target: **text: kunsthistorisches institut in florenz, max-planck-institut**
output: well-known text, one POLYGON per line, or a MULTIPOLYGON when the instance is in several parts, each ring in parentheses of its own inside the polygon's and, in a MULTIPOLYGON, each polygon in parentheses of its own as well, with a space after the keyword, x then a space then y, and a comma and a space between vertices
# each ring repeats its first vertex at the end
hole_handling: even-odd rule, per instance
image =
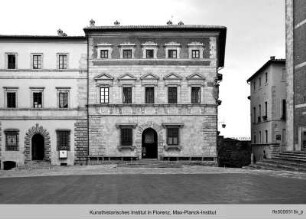
POLYGON ((116 22, 113 26, 96 26, 92 19, 89 26, 84 28, 85 36, 68 36, 60 30, 58 36, 0 36, 0 116, 1 120, 0 127, 1 168, 7 162, 13 162, 20 166, 33 161, 41 160, 56 165, 69 165, 85 163, 89 159, 194 159, 215 162, 217 155, 217 120, 219 100, 219 82, 223 76, 217 72, 224 64, 226 33, 226 28, 222 26, 199 26, 169 23, 161 26, 123 26, 116 22))

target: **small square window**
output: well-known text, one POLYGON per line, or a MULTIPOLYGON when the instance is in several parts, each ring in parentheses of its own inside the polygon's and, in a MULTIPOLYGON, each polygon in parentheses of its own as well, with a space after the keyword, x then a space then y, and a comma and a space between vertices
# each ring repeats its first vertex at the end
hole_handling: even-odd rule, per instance
POLYGON ((132 128, 121 128, 121 145, 124 146, 131 146, 133 141, 132 135, 133 131, 132 133, 132 128))
POLYGON ((131 59, 132 57, 132 49, 124 49, 123 52, 123 58, 126 59, 131 59))
POLYGON ((170 145, 179 145, 179 128, 167 128, 167 144, 170 145))
POLYGON ((195 59, 199 59, 200 57, 200 51, 198 50, 192 50, 192 58, 195 59))
POLYGON ((109 87, 101 87, 100 90, 100 103, 109 103, 109 87))
POLYGON ((33 55, 33 69, 41 69, 42 67, 42 55, 33 55))
POLYGON ((154 50, 152 49, 147 49, 146 52, 146 58, 154 58, 154 50))
POLYGON ((60 91, 59 94, 59 108, 68 108, 69 94, 66 90, 66 92, 64 91, 60 91))
POLYGON ((100 58, 108 58, 108 50, 101 50, 100 53, 100 58))
POLYGON ((18 131, 5 131, 6 143, 6 151, 18 151, 18 131))
POLYGON ((177 50, 168 50, 168 58, 171 58, 176 59, 177 57, 177 50))
POLYGON ((177 103, 177 87, 168 87, 168 103, 177 103))
POLYGON ((16 55, 14 54, 8 54, 7 58, 8 62, 8 69, 16 69, 16 55))
POLYGON ((123 103, 132 103, 132 87, 123 87, 123 103))
POLYGON ((67 69, 68 67, 68 55, 64 54, 62 54, 58 56, 59 60, 59 69, 67 69))
POLYGON ((6 93, 7 95, 7 108, 16 108, 16 92, 12 92, 10 91, 6 93))
POLYGON ((33 108, 42 108, 42 92, 33 92, 33 108))
POLYGON ((154 103, 154 87, 146 87, 145 90, 145 103, 154 103))
POLYGON ((192 87, 191 90, 191 103, 200 103, 201 101, 201 97, 200 99, 201 95, 201 91, 200 87, 192 87))

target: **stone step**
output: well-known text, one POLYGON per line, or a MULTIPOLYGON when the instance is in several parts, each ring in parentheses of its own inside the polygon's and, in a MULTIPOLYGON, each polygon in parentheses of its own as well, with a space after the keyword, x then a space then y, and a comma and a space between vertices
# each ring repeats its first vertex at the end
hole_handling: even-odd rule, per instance
POLYGON ((292 166, 299 167, 305 167, 306 169, 306 162, 302 162, 290 161, 285 160, 273 159, 265 159, 265 160, 257 162, 258 163, 263 163, 261 162, 266 163, 274 164, 278 165, 279 164, 292 166))
POLYGON ((277 163, 269 163, 264 161, 260 161, 255 164, 251 165, 253 167, 257 169, 263 169, 276 170, 280 170, 295 171, 306 172, 306 167, 301 167, 285 164, 277 163))
POLYGON ((273 159, 288 161, 304 162, 306 162, 306 158, 297 157, 291 156, 274 156, 273 159))
POLYGON ((282 155, 291 155, 302 156, 306 157, 306 152, 302 151, 286 151, 279 153, 282 155))
POLYGON ((52 167, 51 163, 48 161, 28 161, 30 162, 26 162, 25 165, 18 167, 20 169, 51 169, 52 167))

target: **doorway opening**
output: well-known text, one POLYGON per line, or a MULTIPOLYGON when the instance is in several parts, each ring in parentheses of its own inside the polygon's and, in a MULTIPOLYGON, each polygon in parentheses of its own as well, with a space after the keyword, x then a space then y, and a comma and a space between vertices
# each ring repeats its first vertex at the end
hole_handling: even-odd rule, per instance
POLYGON ((155 130, 151 128, 147 128, 149 129, 144 130, 142 136, 142 158, 147 159, 145 158, 152 159, 156 159, 158 156, 158 147, 157 138, 157 134, 155 130))
POLYGON ((44 141, 44 137, 40 134, 35 134, 32 138, 32 160, 43 160, 45 156, 44 154, 45 150, 44 141))

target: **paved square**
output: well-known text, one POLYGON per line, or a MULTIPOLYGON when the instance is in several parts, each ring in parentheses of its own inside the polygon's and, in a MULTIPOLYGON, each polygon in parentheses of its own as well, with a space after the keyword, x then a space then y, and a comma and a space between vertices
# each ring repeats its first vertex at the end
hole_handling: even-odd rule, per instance
MULTIPOLYGON (((98 174, 47 176, 25 177, 8 177, 0 178, 0 203, 3 204, 306 204, 306 177, 291 177, 285 176, 279 172, 259 172, 248 170, 244 170, 220 171, 220 168, 207 168, 207 170, 217 170, 215 171, 191 174, 161 174, 170 171, 180 171, 176 169, 156 170, 141 170, 119 169, 112 169, 114 174, 108 173, 98 174), (151 171, 154 174, 144 174, 151 171), (154 171, 164 171, 157 174, 154 171), (130 174, 129 171, 135 171, 130 174), (142 175, 139 171, 143 171, 142 175)), ((80 174, 86 170, 86 168, 80 170, 80 174)))

